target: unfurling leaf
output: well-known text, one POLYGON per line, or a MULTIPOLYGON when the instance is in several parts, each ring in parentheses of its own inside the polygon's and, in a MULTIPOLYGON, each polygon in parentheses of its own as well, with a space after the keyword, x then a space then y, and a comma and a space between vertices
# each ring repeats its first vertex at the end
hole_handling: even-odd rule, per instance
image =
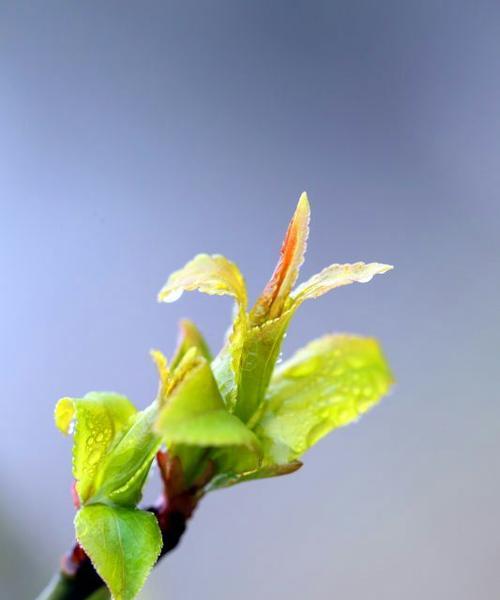
POLYGON ((265 410, 255 430, 263 445, 265 463, 288 463, 298 458, 321 438, 332 430, 356 420, 361 415, 377 403, 388 391, 393 381, 391 373, 378 344, 374 339, 343 335, 330 335, 313 341, 276 370, 266 395, 265 410))
POLYGON ((73 469, 73 474, 77 482, 76 486, 81 502, 85 502, 96 492, 96 480, 109 450, 123 435, 128 428, 137 411, 133 405, 126 397, 110 392, 92 392, 87 394, 82 398, 63 398, 57 403, 55 411, 55 421, 57 426, 63 433, 68 434, 74 422, 73 469))
POLYGON ((157 560, 162 547, 161 533, 155 516, 151 513, 131 508, 115 507, 98 504, 94 504, 80 509, 75 518, 75 526, 77 539, 91 560, 98 573, 109 588, 115 600, 132 600, 142 588, 147 577, 157 560))

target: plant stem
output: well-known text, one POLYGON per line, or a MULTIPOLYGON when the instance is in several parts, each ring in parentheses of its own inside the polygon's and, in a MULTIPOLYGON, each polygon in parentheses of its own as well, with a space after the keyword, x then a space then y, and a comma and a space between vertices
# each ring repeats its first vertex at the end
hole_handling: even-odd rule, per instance
POLYGON ((64 600, 82 598, 86 598, 89 600, 110 600, 110 595, 107 589, 103 584, 95 592, 88 595, 81 595, 83 590, 78 589, 78 584, 76 580, 62 572, 55 575, 43 592, 38 596, 37 600, 64 600))

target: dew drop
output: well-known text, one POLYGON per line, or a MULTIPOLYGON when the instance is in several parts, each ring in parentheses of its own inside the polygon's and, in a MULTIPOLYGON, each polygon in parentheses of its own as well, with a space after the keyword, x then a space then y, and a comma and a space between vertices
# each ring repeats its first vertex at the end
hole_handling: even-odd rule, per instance
POLYGON ((89 454, 88 459, 88 463, 93 466, 97 464, 100 458, 101 454, 99 450, 95 449, 89 454))

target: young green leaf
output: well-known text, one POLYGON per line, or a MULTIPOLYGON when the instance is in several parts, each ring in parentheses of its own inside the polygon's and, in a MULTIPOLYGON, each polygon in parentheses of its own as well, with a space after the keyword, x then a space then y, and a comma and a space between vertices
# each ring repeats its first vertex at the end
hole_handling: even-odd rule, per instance
POLYGON ((159 301, 168 302, 173 302, 180 298, 183 292, 196 290, 213 295, 231 295, 245 310, 247 301, 246 288, 244 279, 236 265, 221 255, 215 255, 199 254, 181 269, 173 273, 168 279, 158 296, 159 301))
POLYGON ((142 490, 153 460, 162 443, 162 439, 154 430, 154 426, 158 413, 157 403, 156 402, 137 414, 131 426, 108 454, 96 480, 96 492, 94 501, 111 502, 124 506, 135 506, 140 500, 142 496, 142 490))
POLYGON ((311 298, 316 298, 335 288, 351 284, 356 282, 361 283, 369 282, 376 274, 382 274, 394 268, 390 265, 375 263, 366 264, 363 262, 358 262, 353 264, 332 264, 297 287, 291 294, 291 298, 294 303, 299 304, 305 300, 311 298))
POLYGON ((251 427, 264 399, 264 396, 280 353, 283 340, 293 314, 293 310, 288 310, 276 318, 255 326, 247 330, 243 346, 237 399, 234 410, 235 414, 251 427))
POLYGON ((108 452, 117 442, 128 428, 136 413, 136 409, 128 399, 121 395, 109 392, 92 392, 87 394, 82 398, 63 398, 57 403, 55 411, 55 421, 58 428, 65 434, 70 433, 72 423, 74 423, 73 474, 77 482, 76 486, 78 494, 82 503, 86 502, 95 492, 97 479, 108 452))
POLYGON ((193 348, 185 356, 174 374, 174 380, 170 387, 166 403, 162 408, 157 421, 157 431, 165 435, 165 429, 173 429, 176 423, 213 410, 217 410, 224 407, 219 391, 208 362, 193 348))
POLYGON ((379 401, 388 391, 393 381, 391 373, 379 345, 374 339, 343 335, 330 335, 313 341, 278 368, 273 377, 266 396, 265 411, 254 430, 264 446, 265 464, 283 464, 295 460, 331 430, 354 421, 379 401))
POLYGON ((115 507, 98 504, 94 504, 80 509, 75 518, 75 526, 77 539, 91 560, 95 568, 110 590, 114 600, 133 600, 142 588, 147 577, 157 560, 162 547, 162 536, 155 516, 151 513, 131 508, 115 507))
POLYGON ((166 437, 171 443, 205 447, 234 446, 244 446, 255 451, 259 448, 259 443, 254 433, 244 425, 242 421, 224 409, 220 409, 197 415, 176 422, 170 426, 165 423, 163 428, 166 437))
POLYGON ((201 355, 197 354, 190 363, 192 367, 170 392, 168 399, 161 411, 156 424, 156 429, 169 444, 184 444, 205 447, 235 445, 241 445, 255 448, 259 446, 254 434, 236 417, 227 412, 209 364, 201 355))

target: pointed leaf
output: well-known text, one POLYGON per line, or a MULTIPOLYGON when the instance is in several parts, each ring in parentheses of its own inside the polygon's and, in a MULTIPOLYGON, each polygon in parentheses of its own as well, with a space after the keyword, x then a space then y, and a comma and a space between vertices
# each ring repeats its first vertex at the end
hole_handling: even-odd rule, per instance
POLYGON ((180 361, 190 348, 196 348, 202 356, 210 362, 212 358, 209 347, 199 330, 193 322, 187 319, 183 319, 180 323, 180 334, 177 349, 171 363, 171 369, 175 370, 180 361))
POLYGON ((135 509, 116 507, 96 504, 82 508, 75 517, 75 526, 77 539, 91 560, 98 573, 109 588, 115 600, 133 600, 142 588, 161 551, 162 543, 161 533, 155 516, 151 513, 135 509))
POLYGON ((55 419, 57 427, 67 435, 70 431, 71 425, 74 421, 73 474, 77 481, 76 488, 82 503, 88 500, 96 490, 96 481, 106 456, 110 449, 121 437, 130 425, 131 420, 136 413, 136 409, 128 399, 121 395, 109 392, 90 392, 82 398, 63 398, 57 403, 55 411, 55 419))
POLYGON ((304 260, 309 231, 310 207, 305 191, 300 198, 294 215, 290 223, 281 248, 279 260, 274 272, 251 313, 251 323, 258 325, 269 319, 274 319, 281 315, 293 286, 297 279, 300 267, 304 260))
POLYGON ((366 264, 362 262, 358 262, 353 264, 332 264, 297 287, 291 294, 291 299, 300 304, 306 299, 312 298, 316 298, 335 288, 354 283, 365 283, 370 281, 374 275, 385 273, 394 268, 390 265, 375 263, 366 264))
POLYGON ((378 344, 374 339, 343 335, 331 335, 313 341, 275 371, 266 396, 265 411, 255 430, 263 445, 266 463, 282 464, 295 460, 331 430, 354 421, 379 401, 388 391, 393 381, 389 368, 378 344))

